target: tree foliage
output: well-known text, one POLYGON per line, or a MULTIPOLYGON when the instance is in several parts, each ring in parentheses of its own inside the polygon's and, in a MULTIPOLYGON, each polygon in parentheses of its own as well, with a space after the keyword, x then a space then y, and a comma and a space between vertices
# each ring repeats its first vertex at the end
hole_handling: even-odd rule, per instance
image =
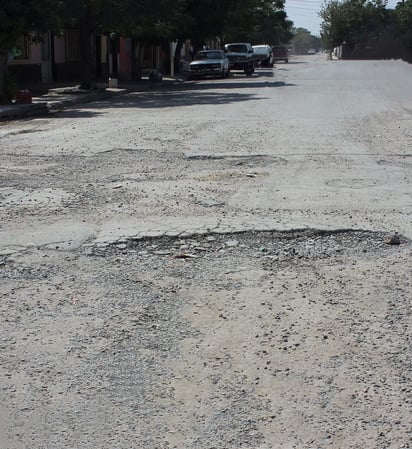
POLYGON ((293 22, 287 19, 287 15, 284 9, 284 1, 279 1, 277 2, 267 2, 257 9, 256 14, 256 24, 251 35, 251 42, 261 43, 265 43, 273 45, 286 44, 292 39, 293 35, 292 30, 293 22))
POLYGON ((274 45, 289 42, 293 35, 291 31, 293 24, 287 17, 285 10, 285 0, 272 1, 268 0, 238 0, 232 9, 228 11, 227 25, 225 29, 225 37, 226 41, 246 41, 254 43, 265 43, 274 45))
POLYGON ((178 25, 182 20, 183 10, 186 0, 122 0, 122 16, 117 29, 122 35, 136 38, 143 41, 160 42, 163 40, 169 40, 174 39, 178 30, 178 25))
POLYGON ((395 15, 397 23, 398 30, 402 41, 410 48, 412 48, 412 0, 407 0, 401 3, 398 3, 395 9, 395 15))
POLYGON ((80 42, 82 70, 82 76, 81 87, 87 89, 91 87, 92 77, 92 36, 103 33, 118 27, 121 21, 122 7, 125 3, 121 0, 62 0, 60 8, 60 14, 62 18, 62 25, 80 29, 80 42))
POLYGON ((18 39, 25 36, 30 36, 34 39, 39 36, 39 33, 46 31, 54 26, 58 23, 59 15, 56 9, 56 2, 52 0, 3 0, 0 4, 0 52, 9 51, 15 44, 18 39))
POLYGON ((331 0, 323 5, 319 14, 322 20, 321 27, 321 34, 327 48, 331 49, 345 41, 348 45, 353 45, 357 43, 365 41, 371 34, 379 34, 388 20, 388 11, 386 10, 387 0, 331 0))
POLYGON ((294 28, 293 30, 294 36, 292 41, 293 43, 294 52, 297 54, 306 54, 309 49, 314 49, 317 51, 321 50, 322 44, 321 39, 317 36, 312 35, 310 31, 304 28, 294 28))
POLYGON ((40 39, 41 33, 57 26, 59 18, 56 8, 56 2, 52 0, 2 0, 0 4, 0 102, 8 101, 5 94, 5 81, 7 74, 7 65, 11 50, 20 38, 30 36, 32 40, 40 39))
POLYGON ((291 30, 292 22, 288 21, 284 9, 284 0, 185 0, 177 24, 177 31, 176 38, 178 43, 175 60, 175 69, 179 70, 178 57, 182 43, 186 39, 190 39, 196 49, 209 40, 219 39, 222 44, 226 42, 234 42, 269 43, 288 42, 292 36, 291 30))

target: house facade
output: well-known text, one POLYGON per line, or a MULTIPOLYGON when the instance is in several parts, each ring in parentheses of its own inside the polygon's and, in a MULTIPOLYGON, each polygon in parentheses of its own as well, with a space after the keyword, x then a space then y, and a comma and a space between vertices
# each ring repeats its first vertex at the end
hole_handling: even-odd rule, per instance
MULTIPOLYGON (((9 70, 19 84, 24 83, 30 84, 60 82, 76 81, 80 79, 82 70, 81 59, 80 32, 75 29, 66 29, 61 36, 54 36, 50 33, 44 34, 41 42, 31 42, 27 38, 19 41, 14 52, 11 56, 9 62, 9 70)), ((110 41, 106 36, 96 36, 91 43, 92 55, 93 74, 96 79, 108 76, 109 70, 109 56, 108 52, 110 41)))
MULTIPOLYGON (((66 82, 77 82, 81 80, 82 71, 81 52, 80 31, 76 29, 66 28, 62 35, 56 36, 49 33, 44 34, 41 42, 32 42, 28 39, 19 41, 9 61, 9 70, 20 87, 33 85, 66 82)), ((104 81, 111 77, 127 80, 139 79, 141 76, 145 76, 153 70, 157 70, 164 74, 170 73, 172 64, 173 44, 166 43, 157 46, 136 42, 130 38, 113 38, 103 35, 96 35, 90 43, 92 51, 92 77, 97 81, 104 81)), ((187 48, 183 47, 182 52, 183 59, 187 58, 187 48)))

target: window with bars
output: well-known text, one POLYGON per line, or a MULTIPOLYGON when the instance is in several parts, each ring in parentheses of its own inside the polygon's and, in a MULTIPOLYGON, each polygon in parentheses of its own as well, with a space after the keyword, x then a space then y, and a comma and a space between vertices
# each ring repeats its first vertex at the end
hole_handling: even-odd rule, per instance
POLYGON ((13 48, 14 57, 15 59, 20 60, 30 59, 31 57, 31 46, 32 40, 28 37, 22 37, 17 41, 14 50, 13 48))

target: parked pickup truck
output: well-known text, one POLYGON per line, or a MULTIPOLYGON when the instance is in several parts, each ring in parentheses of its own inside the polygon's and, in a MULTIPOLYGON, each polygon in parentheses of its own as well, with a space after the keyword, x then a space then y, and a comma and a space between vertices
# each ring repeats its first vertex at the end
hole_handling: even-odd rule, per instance
POLYGON ((229 43, 224 46, 224 50, 229 61, 230 65, 230 70, 239 70, 243 71, 247 76, 251 76, 254 71, 254 69, 259 63, 260 58, 254 53, 251 43, 229 43))
POLYGON ((261 67, 273 67, 273 57, 271 45, 263 44, 261 45, 254 45, 253 48, 254 52, 259 58, 261 67))
POLYGON ((288 51, 286 47, 280 46, 276 46, 272 48, 273 57, 273 61, 276 62, 283 61, 286 63, 288 63, 288 51))

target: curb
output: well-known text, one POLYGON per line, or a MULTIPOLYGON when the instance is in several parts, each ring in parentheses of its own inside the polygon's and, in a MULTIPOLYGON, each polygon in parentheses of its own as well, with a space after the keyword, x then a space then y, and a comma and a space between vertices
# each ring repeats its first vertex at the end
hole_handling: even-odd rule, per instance
POLYGON ((105 91, 81 95, 77 95, 72 98, 59 99, 46 101, 42 101, 42 100, 29 104, 12 105, 0 106, 0 122, 5 121, 9 121, 45 115, 63 110, 68 107, 78 104, 82 104, 109 98, 117 95, 127 93, 123 90, 120 92, 109 92, 105 91))
POLYGON ((51 113, 58 112, 77 104, 83 104, 107 99, 138 91, 151 91, 154 89, 160 89, 169 87, 175 84, 182 83, 186 80, 183 78, 175 78, 177 79, 164 80, 157 83, 142 83, 138 88, 126 86, 116 91, 104 90, 83 94, 73 94, 73 98, 65 98, 59 100, 57 95, 55 100, 43 100, 40 96, 38 101, 30 104, 22 104, 0 105, 0 122, 9 121, 39 116, 47 115, 51 113))
POLYGON ((15 105, 5 106, 0 106, 0 122, 32 117, 35 116, 47 115, 48 112, 47 103, 34 103, 30 104, 15 105))

